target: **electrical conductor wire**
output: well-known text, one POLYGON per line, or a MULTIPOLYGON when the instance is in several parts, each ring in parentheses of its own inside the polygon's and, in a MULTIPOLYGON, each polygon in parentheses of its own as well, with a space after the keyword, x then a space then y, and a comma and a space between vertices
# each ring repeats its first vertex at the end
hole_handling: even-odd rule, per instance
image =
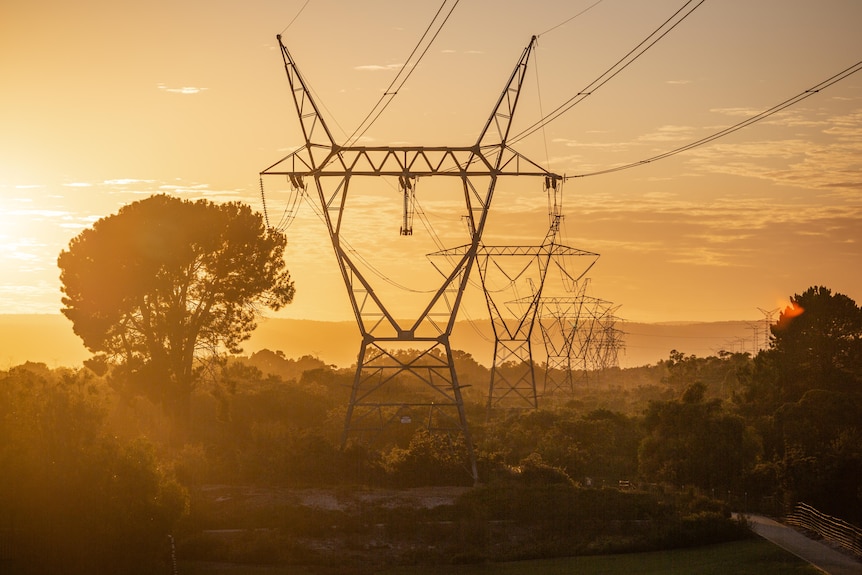
POLYGON ((362 121, 353 133, 347 138, 346 145, 350 145, 363 136, 379 117, 412 74, 449 19, 460 0, 455 1, 414 64, 410 62, 428 35, 449 0, 444 0, 437 12, 411 53, 381 97, 369 113, 362 121), (409 65, 409 70, 394 90, 393 88, 409 65))
POLYGON ((600 88, 633 63, 660 40, 675 28, 706 1, 701 0, 695 5, 684 12, 694 0, 689 0, 670 17, 610 68, 574 96, 562 104, 549 114, 521 132, 509 139, 509 144, 513 144, 523 139, 553 121, 600 88))
POLYGON ((862 70, 862 60, 847 68, 816 85, 770 108, 736 124, 705 137, 685 145, 649 158, 615 167, 597 171, 565 177, 565 179, 586 177, 616 172, 647 164, 659 160, 681 153, 706 144, 735 132, 769 117, 783 110, 804 100, 846 78, 862 70))

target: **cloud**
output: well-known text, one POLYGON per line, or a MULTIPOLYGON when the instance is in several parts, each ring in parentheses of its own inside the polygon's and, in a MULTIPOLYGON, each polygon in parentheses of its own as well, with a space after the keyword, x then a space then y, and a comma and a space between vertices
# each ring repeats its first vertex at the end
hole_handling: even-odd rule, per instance
POLYGON ((362 71, 368 71, 375 72, 379 71, 396 70, 401 68, 404 64, 396 64, 380 65, 372 64, 370 65, 365 65, 355 66, 353 70, 362 71))
POLYGON ((693 82, 690 80, 669 80, 665 83, 672 85, 685 85, 690 84, 693 82))
POLYGON ((169 93, 173 93, 185 95, 192 95, 197 94, 208 89, 209 88, 187 86, 176 88, 169 87, 164 84, 158 84, 158 89, 169 93))
POLYGON ((733 262, 730 254, 702 246, 696 246, 682 250, 675 256, 667 260, 672 263, 701 266, 708 266, 727 267, 733 265, 738 265, 733 262))
POLYGON ((195 183, 183 184, 185 183, 173 184, 163 183, 158 188, 159 190, 166 193, 179 195, 180 194, 204 194, 208 195, 210 192, 210 186, 207 184, 195 183))
POLYGON ((857 110, 849 114, 830 118, 830 127, 822 131, 826 134, 836 136, 841 139, 846 139, 857 142, 862 138, 862 110, 857 110))
POLYGON ((22 209, 20 210, 11 210, 6 212, 6 215, 10 215, 34 218, 51 218, 68 215, 69 212, 61 210, 35 209, 22 209))
POLYGON ((752 117, 762 112, 762 110, 753 109, 751 108, 732 107, 730 108, 713 108, 709 110, 710 112, 733 117, 752 117))
POLYGON ((106 180, 102 183, 105 185, 128 185, 142 183, 151 183, 155 180, 148 180, 129 178, 120 178, 118 179, 106 180))
POLYGON ((666 125, 658 128, 655 132, 638 137, 638 141, 643 142, 664 142, 691 141, 694 128, 687 126, 666 125))

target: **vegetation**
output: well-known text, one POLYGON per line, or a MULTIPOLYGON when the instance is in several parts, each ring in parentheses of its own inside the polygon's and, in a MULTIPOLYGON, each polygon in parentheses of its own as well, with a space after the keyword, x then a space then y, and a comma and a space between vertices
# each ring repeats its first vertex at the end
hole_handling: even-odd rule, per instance
MULTIPOLYGON (((605 575, 615 573, 637 573, 641 575, 663 575, 670 573, 677 575, 723 575, 730 573, 737 575, 814 575, 821 572, 783 550, 763 541, 753 540, 745 540, 736 542, 667 552, 635 553, 601 556, 584 556, 546 560, 537 560, 502 563, 494 566, 493 572, 500 575, 515 575, 526 573, 537 575, 565 575, 571 573, 582 575, 605 575)), ((447 567, 447 572, 453 575, 480 575, 488 572, 487 566, 460 565, 447 567)), ((430 575, 437 572, 432 568, 411 567, 386 570, 381 575, 430 575)), ((230 571, 226 575, 235 575, 230 571)), ((273 575, 278 572, 268 572, 273 575)))
POLYGON ((89 350, 100 355, 90 365, 96 370, 106 360, 122 368, 123 381, 148 393, 173 414, 175 421, 185 417, 191 392, 205 370, 226 351, 239 353, 239 344, 249 336, 261 305, 277 309, 293 300, 294 287, 284 263, 285 235, 265 227, 261 216, 242 203, 215 204, 207 201, 190 202, 159 194, 120 208, 119 213, 99 220, 72 240, 68 250, 59 254, 64 307, 61 311, 72 321, 74 330, 89 350))
POLYGON ((479 563, 684 548, 747 539, 747 525, 731 518, 731 510, 780 514, 799 499, 853 522, 862 520, 862 310, 849 298, 818 286, 796 295, 772 329, 771 346, 756 356, 726 353, 702 359, 674 350, 657 365, 576 375, 584 378, 573 395, 545 397, 541 409, 506 412, 484 419, 489 372, 466 352, 453 356, 462 384, 483 486, 475 487, 463 463, 465 446, 424 429, 412 418, 397 424, 375 446, 339 443, 354 370, 336 368, 310 356, 291 360, 276 350, 229 356, 253 327, 258 305, 278 306, 290 301, 294 289, 281 262, 284 237, 264 230, 240 205, 193 204, 158 196, 126 208, 80 235, 60 257, 67 314, 88 347, 101 359, 76 370, 27 363, 0 373, 0 567, 24 573, 151 572, 167 569, 173 540, 180 559, 239 563, 307 565, 371 572, 397 565, 479 563), (381 495, 421 487, 425 494, 448 489, 434 504, 379 499, 381 495), (182 436, 166 431, 181 413, 186 425, 182 436), (323 486, 327 489, 323 502, 305 500, 323 486), (126 261, 121 275, 107 268, 110 261, 126 261), (180 242, 182 250, 159 249, 162 241, 180 242), (202 387, 203 365, 215 366, 202 387))
POLYGON ((110 392, 103 381, 86 371, 48 370, 43 364, 25 364, 0 374, 0 498, 0 572, 51 574, 113 572, 150 574, 162 568, 168 533, 188 508, 188 494, 159 459, 152 445, 143 439, 122 440, 114 436, 105 424, 110 392))

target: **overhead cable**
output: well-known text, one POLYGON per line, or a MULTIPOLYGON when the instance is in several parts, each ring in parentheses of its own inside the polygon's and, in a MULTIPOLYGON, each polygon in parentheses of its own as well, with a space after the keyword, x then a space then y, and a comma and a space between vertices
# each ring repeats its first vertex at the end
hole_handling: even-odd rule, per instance
POLYGON ((448 20, 460 0, 455 0, 443 19, 436 27, 435 31, 422 50, 415 62, 410 62, 420 49, 439 19, 446 5, 451 0, 444 0, 437 12, 413 50, 381 97, 369 113, 362 121, 351 136, 347 138, 346 145, 351 145, 361 138, 378 118, 410 77, 448 20))
POLYGON ((282 31, 281 34, 282 36, 287 30, 298 18, 307 6, 311 0, 306 0, 305 2, 293 18, 282 31))
MULTIPOLYGON (((385 282, 396 288, 409 292, 421 294, 433 293, 437 290, 420 290, 406 286, 397 282, 378 269, 344 238, 340 237, 340 245, 344 246, 344 251, 354 255, 357 260, 362 262, 372 273, 385 282)), ((322 208, 312 201, 308 194, 303 194, 302 197, 317 216, 320 221, 327 225, 327 221, 322 208)))
POLYGON ((549 114, 513 137, 509 139, 509 144, 514 144, 540 129, 563 114, 596 91, 635 61, 660 40, 696 10, 706 0, 699 0, 695 5, 689 6, 696 0, 689 0, 669 18, 610 68, 574 96, 562 104, 549 114))
POLYGON ((560 23, 541 33, 536 37, 540 37, 558 28, 563 26, 569 22, 582 15, 590 10, 602 2, 604 0, 597 0, 596 2, 560 23))
POLYGON ((584 177, 605 174, 619 171, 643 165, 681 153, 706 144, 756 123, 806 99, 861 70, 862 70, 862 60, 834 75, 818 84, 768 109, 720 131, 685 145, 649 158, 615 167, 587 173, 570 176, 566 176, 566 179, 584 177))

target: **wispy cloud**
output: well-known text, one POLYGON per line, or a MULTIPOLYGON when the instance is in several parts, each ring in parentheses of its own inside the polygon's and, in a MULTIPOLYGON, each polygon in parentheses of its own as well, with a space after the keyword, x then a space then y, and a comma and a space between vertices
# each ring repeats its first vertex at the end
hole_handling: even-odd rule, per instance
POLYGON ((159 190, 167 193, 178 194, 199 193, 209 189, 209 184, 197 184, 163 184, 158 187, 159 190))
POLYGON ((713 108, 709 110, 710 112, 733 117, 752 117, 763 111, 761 110, 751 108, 733 107, 727 108, 713 108))
POLYGON ((646 142, 665 142, 688 141, 693 138, 694 128, 687 126, 666 125, 660 127, 655 131, 649 134, 645 134, 639 137, 637 141, 646 142))
POLYGON ((404 64, 396 63, 397 64, 379 65, 375 64, 354 66, 354 70, 361 71, 368 71, 375 72, 379 71, 396 70, 401 68, 404 64))
POLYGON ((198 94, 202 92, 207 90, 207 88, 199 87, 188 86, 178 87, 169 87, 161 83, 157 85, 158 89, 165 92, 186 95, 191 95, 198 94))
POLYGON ((102 184, 109 185, 130 185, 142 183, 151 183, 155 180, 148 180, 129 178, 120 178, 118 179, 105 180, 102 184))

